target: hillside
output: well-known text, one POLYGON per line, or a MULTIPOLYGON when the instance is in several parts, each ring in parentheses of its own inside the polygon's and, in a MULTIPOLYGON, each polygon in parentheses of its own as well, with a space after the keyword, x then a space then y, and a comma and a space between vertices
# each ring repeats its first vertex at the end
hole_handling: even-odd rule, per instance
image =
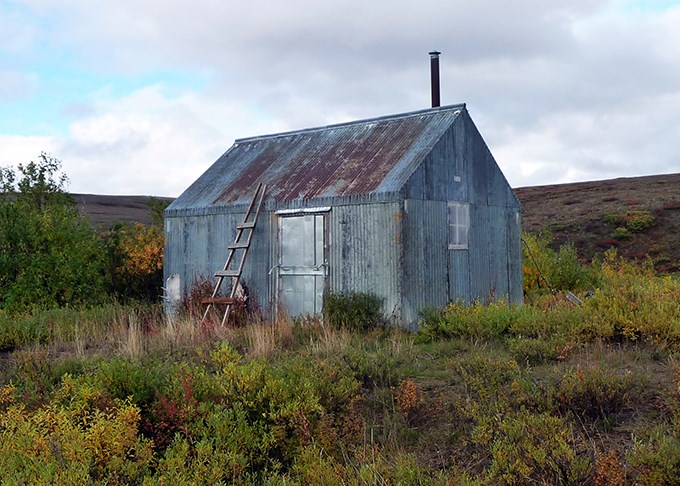
POLYGON ((149 225, 152 221, 152 211, 148 205, 149 199, 157 199, 170 202, 171 198, 143 196, 124 196, 81 194, 71 194, 81 212, 89 221, 93 226, 108 228, 119 222, 138 222, 149 225))
POLYGON ((574 244, 580 257, 587 260, 611 247, 617 247, 620 254, 628 259, 645 259, 649 254, 658 270, 664 272, 680 271, 680 173, 661 175, 579 183, 516 188, 515 192, 522 203, 524 230, 533 233, 548 230, 554 235, 554 247, 569 241, 574 244))

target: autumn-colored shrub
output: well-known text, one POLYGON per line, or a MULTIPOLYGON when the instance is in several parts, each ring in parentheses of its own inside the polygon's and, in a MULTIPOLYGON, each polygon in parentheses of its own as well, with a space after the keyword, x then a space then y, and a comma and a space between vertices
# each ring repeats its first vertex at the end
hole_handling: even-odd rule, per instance
POLYGON ((550 289, 554 291, 578 291, 593 288, 598 283, 598 274, 592 267, 580 263, 573 244, 562 245, 557 252, 549 246, 552 239, 550 232, 539 235, 523 234, 522 238, 523 244, 523 268, 524 290, 526 294, 546 289, 550 289))
POLYGON ((110 265, 109 271, 113 289, 118 298, 124 300, 130 299, 156 302, 162 294, 163 257, 165 241, 162 227, 154 225, 137 224, 119 224, 103 235, 108 249, 110 265))
POLYGON ((616 422, 617 415, 627 410, 631 405, 631 401, 642 399, 644 386, 632 373, 621 373, 599 367, 590 368, 579 368, 567 372, 554 390, 551 397, 557 409, 562 412, 568 412, 583 420, 600 424, 606 428, 611 428, 616 422))
POLYGON ((137 434, 140 417, 139 409, 128 400, 109 402, 103 400, 102 389, 86 381, 74 380, 70 375, 65 375, 60 386, 55 392, 53 402, 35 409, 28 409, 13 397, 11 387, 5 387, 0 394, 3 402, 0 411, 0 478, 3 483, 8 482, 31 484, 73 484, 94 481, 122 483, 139 482, 148 471, 153 457, 150 442, 137 434))
POLYGON ((623 261, 615 252, 608 252, 602 264, 602 284, 591 299, 586 300, 588 326, 584 328, 584 332, 599 337, 635 341, 641 339, 664 344, 673 348, 680 346, 680 281, 668 276, 656 276, 651 264, 639 265, 623 261))

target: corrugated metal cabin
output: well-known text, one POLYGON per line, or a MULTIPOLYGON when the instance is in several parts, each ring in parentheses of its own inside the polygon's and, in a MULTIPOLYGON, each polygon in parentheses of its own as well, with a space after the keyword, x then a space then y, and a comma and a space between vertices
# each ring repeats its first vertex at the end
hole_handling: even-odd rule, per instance
POLYGON ((178 274, 184 294, 196 282, 223 268, 228 249, 259 181, 269 186, 241 279, 262 310, 283 308, 293 316, 320 313, 325 292, 372 292, 384 298, 384 313, 402 325, 413 328, 423 307, 441 307, 450 302, 501 299, 520 304, 523 297, 520 234, 520 205, 463 104, 279 134, 240 139, 165 210, 165 278, 178 274))

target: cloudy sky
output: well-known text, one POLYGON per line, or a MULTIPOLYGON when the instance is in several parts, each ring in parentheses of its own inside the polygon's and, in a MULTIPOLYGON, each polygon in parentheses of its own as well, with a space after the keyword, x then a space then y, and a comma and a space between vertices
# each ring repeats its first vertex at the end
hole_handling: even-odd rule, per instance
POLYGON ((674 172, 680 172, 680 1, 574 0, 416 0, 249 0, 0 0, 0 167, 35 160, 42 150, 62 160, 72 192, 177 196, 232 144, 234 139, 427 108, 430 103, 428 50, 441 50, 442 105, 464 102, 512 187, 674 172))

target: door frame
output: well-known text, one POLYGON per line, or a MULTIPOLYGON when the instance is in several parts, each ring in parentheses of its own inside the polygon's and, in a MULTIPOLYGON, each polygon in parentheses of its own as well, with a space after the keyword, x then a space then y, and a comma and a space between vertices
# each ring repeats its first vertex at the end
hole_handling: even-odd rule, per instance
POLYGON ((323 256, 321 266, 324 268, 323 277, 322 305, 329 287, 330 274, 329 249, 330 243, 329 238, 330 234, 329 229, 329 214, 332 207, 326 206, 324 207, 319 207, 292 209, 284 209, 275 211, 273 221, 273 234, 275 239, 273 247, 273 265, 270 274, 274 280, 272 285, 273 293, 273 306, 276 315, 281 309, 280 285, 281 279, 281 273, 280 273, 282 249, 281 220, 286 217, 315 216, 322 216, 322 222, 323 226, 322 233, 323 243, 322 241, 323 256))

